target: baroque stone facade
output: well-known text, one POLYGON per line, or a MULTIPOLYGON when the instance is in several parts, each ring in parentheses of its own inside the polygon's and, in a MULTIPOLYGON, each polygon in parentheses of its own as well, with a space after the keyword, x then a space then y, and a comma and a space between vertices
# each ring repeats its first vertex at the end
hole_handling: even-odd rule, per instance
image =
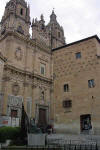
POLYGON ((21 114, 22 104, 23 102, 26 113, 31 118, 35 118, 35 122, 40 126, 45 126, 53 121, 54 116, 52 104, 53 98, 53 64, 52 53, 51 48, 61 46, 65 43, 63 29, 56 20, 56 16, 53 10, 50 17, 50 21, 48 25, 46 25, 42 14, 39 22, 37 19, 33 19, 32 26, 30 20, 30 8, 24 0, 10 0, 6 5, 4 14, 1 20, 0 41, 0 50, 2 54, 7 60, 4 64, 4 69, 0 68, 2 72, 0 75, 1 82, 0 86, 2 86, 1 91, 2 94, 1 99, 2 110, 0 115, 6 116, 14 118, 21 118, 21 114), (32 38, 29 32, 30 24, 32 28, 32 38), (52 36, 55 37, 53 41, 52 36))
POLYGON ((31 24, 30 19, 30 9, 25 0, 10 0, 6 5, 4 14, 1 21, 0 40, 0 63, 0 84, 0 116, 7 116, 12 118, 16 118, 20 119, 21 115, 22 103, 29 118, 34 118, 37 125, 41 126, 45 126, 48 124, 53 124, 56 132, 61 132, 75 134, 85 133, 100 134, 100 126, 99 128, 100 121, 99 117, 100 103, 99 101, 100 93, 99 91, 100 87, 100 41, 97 36, 93 36, 79 41, 68 44, 65 44, 64 32, 62 28, 57 21, 56 16, 54 10, 50 16, 50 21, 46 26, 43 15, 40 16, 40 20, 34 19, 31 24), (32 31, 32 36, 31 38, 29 31, 31 25, 32 31))
POLYGON ((3 100, 3 96, 4 96, 2 92, 2 88, 3 76, 4 64, 5 64, 7 60, 6 59, 2 54, 0 51, 0 115, 2 112, 3 100))

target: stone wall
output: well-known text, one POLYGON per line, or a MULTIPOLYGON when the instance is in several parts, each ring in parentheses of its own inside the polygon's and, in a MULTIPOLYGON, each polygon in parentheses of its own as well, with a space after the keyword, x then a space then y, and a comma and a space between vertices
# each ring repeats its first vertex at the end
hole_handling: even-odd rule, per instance
POLYGON ((100 104, 99 100, 100 94, 99 90, 100 88, 100 80, 99 76, 100 72, 100 61, 98 57, 97 56, 97 51, 100 51, 100 45, 97 40, 94 37, 93 39, 89 39, 81 42, 78 42, 75 44, 70 45, 60 49, 53 52, 54 64, 55 81, 54 82, 54 100, 55 120, 55 128, 57 132, 75 133, 79 134, 81 131, 80 120, 80 116, 82 115, 89 114, 91 115, 92 133, 96 134, 100 133, 99 123, 100 124, 99 114, 100 104), (72 107, 66 108, 63 107, 63 101, 66 100, 71 100, 72 102, 72 107), (88 87, 88 80, 92 80, 90 79, 94 79, 95 85, 95 87, 91 88, 88 87), (64 92, 64 84, 68 84, 70 89, 66 92, 64 92), (76 58, 76 53, 79 53, 77 52, 81 52, 81 58, 77 59, 76 58), (97 47, 97 43, 98 45, 98 50, 97 47))

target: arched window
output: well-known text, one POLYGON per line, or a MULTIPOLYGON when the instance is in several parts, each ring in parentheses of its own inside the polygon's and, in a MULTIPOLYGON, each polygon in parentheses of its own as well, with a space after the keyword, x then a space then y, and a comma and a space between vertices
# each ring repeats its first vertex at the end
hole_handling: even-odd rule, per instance
POLYGON ((58 36, 60 39, 61 35, 60 32, 58 32, 58 36))
POLYGON ((20 14, 23 15, 23 9, 21 7, 20 12, 20 14))

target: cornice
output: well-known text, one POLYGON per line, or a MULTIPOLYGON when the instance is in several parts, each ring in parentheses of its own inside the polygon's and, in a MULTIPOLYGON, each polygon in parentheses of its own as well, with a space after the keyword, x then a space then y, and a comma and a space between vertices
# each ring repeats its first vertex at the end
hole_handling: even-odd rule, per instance
POLYGON ((78 41, 73 42, 60 47, 53 49, 52 48, 52 52, 54 52, 58 50, 62 50, 64 48, 69 47, 73 45, 74 45, 87 41, 95 38, 98 42, 99 44, 100 42, 100 40, 98 36, 97 35, 93 35, 93 36, 82 39, 78 41))
POLYGON ((22 74, 26 76, 28 76, 33 79, 35 78, 46 82, 52 83, 54 81, 50 78, 44 77, 39 75, 32 72, 27 71, 17 68, 14 66, 8 65, 10 64, 5 64, 4 67, 5 71, 7 69, 9 69, 22 74))
POLYGON ((13 29, 9 30, 11 29, 8 30, 8 28, 5 33, 6 34, 1 35, 0 37, 0 41, 4 40, 7 36, 13 36, 19 39, 31 44, 33 46, 37 45, 35 44, 35 40, 31 40, 29 36, 26 36, 21 34, 16 31, 14 30, 16 29, 11 30, 13 29))
POLYGON ((41 50, 49 54, 51 54, 51 50, 48 48, 50 47, 48 47, 44 44, 39 42, 38 40, 34 39, 32 39, 28 36, 23 35, 14 30, 10 29, 12 30, 8 29, 10 30, 7 29, 5 33, 5 34, 0 36, 0 41, 4 39, 8 36, 14 36, 19 39, 22 40, 27 43, 36 48, 36 47, 41 50))

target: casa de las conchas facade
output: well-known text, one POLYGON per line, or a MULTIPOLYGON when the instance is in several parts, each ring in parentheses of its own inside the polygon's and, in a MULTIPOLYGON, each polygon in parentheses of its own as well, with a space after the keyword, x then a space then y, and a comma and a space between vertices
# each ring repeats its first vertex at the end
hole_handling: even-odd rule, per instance
POLYGON ((100 110, 100 91, 99 93, 100 85, 100 41, 97 36, 93 36, 73 43, 67 44, 65 42, 64 31, 62 26, 58 23, 56 15, 53 9, 50 18, 50 22, 46 25, 43 15, 40 16, 40 20, 36 19, 30 20, 30 8, 24 0, 10 0, 6 5, 3 17, 2 17, 0 25, 1 26, 0 31, 0 125, 13 126, 19 126, 20 124, 22 108, 22 104, 24 104, 25 111, 30 119, 33 118, 35 119, 35 123, 39 126, 45 126, 49 124, 53 125, 56 132, 65 133, 77 134, 82 133, 89 133, 90 129, 93 134, 100 134, 100 110), (32 36, 30 36, 30 27, 32 31, 32 36))

